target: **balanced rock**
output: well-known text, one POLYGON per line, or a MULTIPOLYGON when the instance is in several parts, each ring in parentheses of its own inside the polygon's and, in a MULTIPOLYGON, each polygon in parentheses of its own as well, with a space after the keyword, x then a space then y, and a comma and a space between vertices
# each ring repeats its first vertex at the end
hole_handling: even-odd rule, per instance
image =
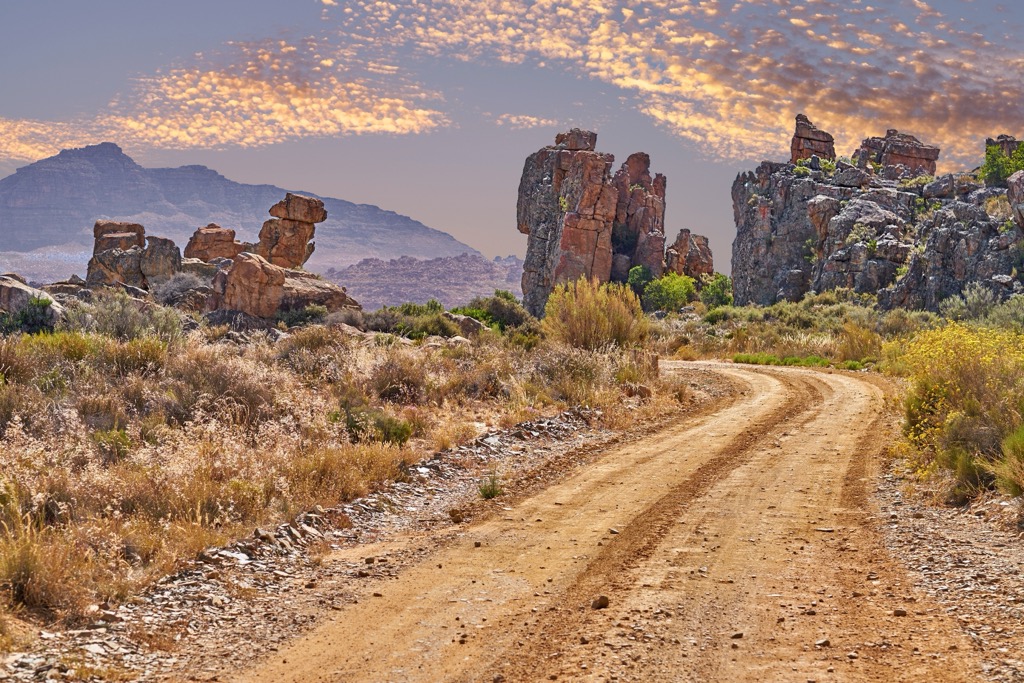
POLYGON ((94 225, 94 254, 113 249, 127 250, 135 246, 143 249, 145 245, 145 228, 140 224, 102 220, 98 220, 94 225))
POLYGON ((940 155, 940 149, 923 143, 912 135, 900 133, 895 129, 889 129, 884 137, 873 137, 865 139, 855 156, 859 166, 866 168, 869 163, 879 164, 883 167, 903 165, 913 174, 921 174, 936 175, 936 162, 940 155))
POLYGON ((714 275, 713 255, 710 248, 708 238, 701 235, 692 234, 690 230, 684 229, 679 232, 675 241, 666 252, 666 267, 668 271, 698 279, 701 275, 714 275))
POLYGON ((255 248, 255 252, 272 264, 288 268, 296 268, 302 266, 314 252, 314 246, 311 241, 315 233, 315 223, 326 221, 327 214, 322 200, 295 194, 287 193, 286 198, 272 207, 269 212, 274 217, 264 223, 259 235, 259 242, 255 248))
POLYGON ((197 259, 207 262, 215 258, 227 258, 232 259, 240 253, 245 250, 245 245, 235 240, 235 230, 221 227, 216 224, 212 223, 204 227, 198 228, 189 240, 184 252, 184 257, 190 259, 197 259))
POLYGON ((50 324, 55 324, 63 318, 64 310, 62 306, 54 300, 52 296, 46 292, 25 284, 24 279, 13 274, 0 275, 0 312, 11 314, 16 314, 27 308, 31 303, 33 299, 44 299, 50 301, 50 305, 47 310, 47 319, 50 324))
POLYGON ((836 160, 836 155, 833 136, 825 131, 818 129, 803 113, 796 116, 796 128, 791 144, 791 164, 803 159, 808 159, 814 156, 831 160, 836 160))

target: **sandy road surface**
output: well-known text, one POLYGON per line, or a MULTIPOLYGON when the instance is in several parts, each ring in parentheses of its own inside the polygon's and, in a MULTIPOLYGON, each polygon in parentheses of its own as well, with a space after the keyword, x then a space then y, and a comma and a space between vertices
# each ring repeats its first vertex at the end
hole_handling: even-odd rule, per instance
POLYGON ((880 543, 867 493, 892 425, 878 381, 863 375, 711 364, 707 366, 745 387, 736 400, 714 412, 685 420, 638 442, 610 449, 591 465, 477 525, 392 580, 368 583, 359 601, 238 678, 245 681, 528 681, 536 680, 629 681, 962 681, 975 679, 975 654, 951 618, 910 587, 910 582, 880 543), (610 599, 607 609, 593 609, 592 601, 601 594, 610 599))

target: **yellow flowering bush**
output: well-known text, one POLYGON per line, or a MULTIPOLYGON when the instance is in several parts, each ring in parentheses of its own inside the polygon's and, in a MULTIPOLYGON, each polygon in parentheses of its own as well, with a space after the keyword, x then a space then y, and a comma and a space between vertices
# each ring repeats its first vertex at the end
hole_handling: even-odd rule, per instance
MULTIPOLYGON (((1005 472, 1002 442, 1021 426, 1024 403, 1024 335, 1016 332, 952 323, 944 327, 921 332, 908 341, 895 343, 885 350, 885 355, 898 357, 900 369, 910 377, 911 386, 905 401, 905 437, 910 447, 925 461, 932 461, 953 472, 957 483, 957 498, 967 495, 971 489, 989 482, 994 471, 1005 472)), ((1000 483, 1010 490, 1015 488, 1000 475, 1000 483)))

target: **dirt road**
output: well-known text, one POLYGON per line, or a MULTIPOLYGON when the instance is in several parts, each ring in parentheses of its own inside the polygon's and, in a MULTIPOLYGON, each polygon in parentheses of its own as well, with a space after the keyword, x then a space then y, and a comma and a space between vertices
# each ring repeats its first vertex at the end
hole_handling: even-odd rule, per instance
POLYGON ((881 383, 863 374, 707 365, 744 388, 737 399, 711 413, 686 420, 638 442, 611 449, 590 466, 483 521, 392 579, 367 583, 359 601, 238 678, 243 681, 860 681, 960 681, 976 679, 973 647, 946 613, 913 591, 900 565, 882 548, 868 496, 881 451, 893 432, 881 383), (607 608, 594 609, 597 596, 607 596, 607 608))

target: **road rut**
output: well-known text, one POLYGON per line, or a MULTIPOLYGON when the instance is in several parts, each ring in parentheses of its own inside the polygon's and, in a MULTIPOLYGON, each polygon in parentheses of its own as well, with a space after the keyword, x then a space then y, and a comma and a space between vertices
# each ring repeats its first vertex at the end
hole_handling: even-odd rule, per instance
POLYGON ((882 381, 861 374, 745 367, 713 362, 705 365, 743 388, 734 401, 709 414, 689 418, 636 442, 611 448, 586 468, 477 524, 393 580, 368 583, 358 602, 237 678, 242 681, 528 681, 532 680, 633 681, 828 681, 960 681, 973 679, 977 670, 970 644, 951 618, 914 591, 899 564, 881 547, 868 494, 884 447, 893 434, 882 381), (609 607, 595 610, 591 602, 600 595, 608 597, 609 607))

